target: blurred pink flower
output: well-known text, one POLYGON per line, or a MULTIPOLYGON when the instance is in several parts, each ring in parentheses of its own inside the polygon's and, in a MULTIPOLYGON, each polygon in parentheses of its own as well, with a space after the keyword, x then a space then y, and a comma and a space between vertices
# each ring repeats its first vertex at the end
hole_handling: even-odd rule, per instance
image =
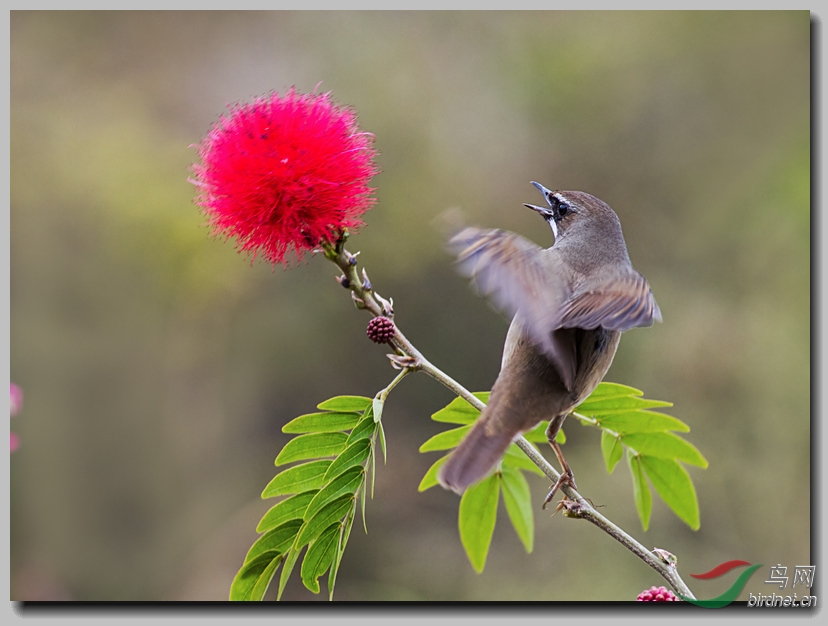
MULTIPOLYGON (((12 417, 16 415, 22 407, 23 397, 23 392, 21 388, 13 383, 10 383, 10 414, 12 417)), ((16 434, 12 433, 10 435, 10 449, 12 453, 18 448, 20 444, 19 438, 16 434)))

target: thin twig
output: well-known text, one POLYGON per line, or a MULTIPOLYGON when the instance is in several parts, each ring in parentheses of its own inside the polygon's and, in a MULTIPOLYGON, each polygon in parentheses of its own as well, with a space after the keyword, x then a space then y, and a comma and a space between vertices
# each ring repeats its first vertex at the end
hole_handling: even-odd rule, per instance
MULTIPOLYGON (((561 505, 565 516, 587 520, 605 532, 655 570, 680 594, 691 599, 695 597, 679 575, 675 563, 667 563, 599 512, 571 486, 564 484, 561 488, 567 498, 561 505)), ((325 255, 340 268, 344 275, 337 280, 344 286, 350 289, 357 307, 367 309, 374 317, 382 315, 393 318, 393 309, 390 302, 378 295, 363 269, 362 279, 357 270, 356 256, 344 249, 345 236, 334 246, 325 247, 325 255)), ((410 363, 397 378, 397 382, 407 371, 421 370, 467 401, 472 406, 481 411, 486 405, 459 383, 426 359, 403 334, 395 323, 395 333, 391 343, 398 355, 409 358, 410 363)), ((521 436, 514 441, 552 482, 556 482, 561 475, 530 442, 521 436)))

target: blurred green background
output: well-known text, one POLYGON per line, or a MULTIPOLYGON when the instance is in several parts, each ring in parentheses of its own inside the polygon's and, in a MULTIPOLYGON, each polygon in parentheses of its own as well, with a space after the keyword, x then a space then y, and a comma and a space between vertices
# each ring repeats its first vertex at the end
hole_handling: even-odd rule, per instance
MULTIPOLYGON (((210 237, 187 179, 197 144, 228 105, 273 91, 321 89, 358 112, 362 128, 375 134, 382 173, 374 179, 379 202, 351 243, 381 294, 394 300, 401 329, 431 360, 474 391, 491 388, 508 324, 455 275, 433 219, 455 205, 475 224, 514 230, 546 246, 553 242, 548 228, 521 204, 540 201, 530 179, 552 188, 586 190, 606 200, 620 216, 633 263, 652 283, 665 323, 625 334, 608 379, 675 403, 672 413, 692 426, 688 437, 711 462, 707 470, 689 467, 700 501, 702 528, 693 533, 656 496, 650 531, 641 531, 626 465, 607 476, 596 431, 568 421, 566 453, 582 492, 641 542, 676 553, 683 576, 701 599, 721 594, 733 580, 697 581, 689 577, 731 558, 764 564, 741 594, 778 592, 765 582, 771 565, 810 564, 810 25, 808 12, 12 12, 11 16, 11 379, 25 391, 23 411, 11 422, 23 445, 11 458, 11 599, 223 600, 270 502, 258 497, 276 471, 272 461, 287 439, 280 426, 337 393, 373 395, 393 378, 383 349, 364 338, 367 318, 334 281, 335 268, 319 256, 287 272, 238 256, 231 243, 210 237)), ((484 574, 475 575, 460 546, 456 525, 457 495, 438 489, 417 493, 418 481, 437 456, 416 451, 439 428, 428 416, 451 399, 449 392, 420 374, 406 379, 389 398, 384 415, 389 455, 367 509, 368 535, 355 528, 336 584, 338 600, 633 600, 642 589, 664 582, 647 567, 591 525, 537 511, 535 551, 527 556, 502 510, 484 574)), ((285 598, 321 601, 292 580, 285 598)), ((549 484, 531 477, 538 505, 549 484)))

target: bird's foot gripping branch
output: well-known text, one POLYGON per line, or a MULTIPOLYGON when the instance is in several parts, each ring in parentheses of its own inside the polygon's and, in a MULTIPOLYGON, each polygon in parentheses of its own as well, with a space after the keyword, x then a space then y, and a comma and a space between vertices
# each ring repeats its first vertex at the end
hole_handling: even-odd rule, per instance
POLYGON ((582 192, 553 192, 536 183, 549 207, 530 205, 553 229, 556 244, 546 250, 510 233, 465 228, 451 240, 463 273, 473 277, 480 291, 514 319, 506 341, 504 365, 491 392, 472 393, 429 361, 402 333, 394 321, 394 301, 382 297, 346 245, 349 232, 361 226, 360 216, 374 203, 368 183, 376 171, 371 135, 359 131, 352 111, 335 106, 326 94, 299 95, 292 90, 284 97, 275 94, 236 108, 218 122, 198 149, 202 162, 194 167, 199 203, 217 234, 235 237, 239 250, 264 256, 270 263, 285 263, 289 253, 321 252, 341 270, 336 281, 349 291, 355 306, 372 314, 366 333, 372 341, 391 346, 390 363, 397 373, 374 397, 335 396, 284 425, 283 432, 294 435, 276 457, 276 466, 285 466, 265 488, 262 498, 281 498, 258 523, 260 536, 249 551, 231 586, 230 599, 261 599, 279 571, 277 598, 297 566, 304 586, 319 594, 319 578, 326 574, 330 598, 358 510, 366 529, 366 495, 372 495, 378 450, 385 461, 384 408, 389 394, 408 373, 421 371, 453 391, 458 397, 431 418, 455 426, 423 443, 420 452, 451 451, 433 464, 420 483, 421 491, 439 484, 462 494, 459 507, 460 538, 474 569, 483 571, 502 493, 509 520, 529 553, 535 540, 534 512, 544 500, 532 496, 525 472, 538 474, 559 485, 564 498, 556 507, 566 517, 589 520, 657 571, 681 596, 693 598, 677 571, 675 557, 663 558, 665 551, 647 549, 595 509, 543 456, 535 444, 551 443, 561 465, 568 468, 559 447, 566 440, 560 427, 567 415, 600 430, 600 448, 609 473, 625 456, 632 476, 635 506, 646 531, 653 502, 647 479, 676 514, 694 529, 699 527, 698 503, 685 463, 706 468, 707 463, 698 450, 676 433, 690 430, 682 421, 654 410, 671 404, 643 398, 637 389, 601 381, 613 358, 621 332, 661 318, 647 282, 631 267, 615 213, 600 200, 582 192), (596 254, 594 236, 602 243, 596 254))

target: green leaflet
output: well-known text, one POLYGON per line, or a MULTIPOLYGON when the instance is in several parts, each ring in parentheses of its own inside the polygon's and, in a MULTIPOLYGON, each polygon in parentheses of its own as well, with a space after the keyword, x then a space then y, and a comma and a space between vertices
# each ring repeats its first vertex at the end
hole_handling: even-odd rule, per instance
POLYGON ((419 451, 422 452, 447 450, 456 447, 470 429, 472 425, 466 425, 440 433, 432 437, 419 447, 419 451))
POLYGON ((647 410, 634 410, 623 412, 607 414, 597 417, 600 426, 620 434, 633 433, 646 433, 670 431, 689 432, 690 428, 683 422, 671 416, 647 410))
MULTIPOLYGON (((469 404, 465 399, 456 396, 448 405, 431 416, 433 421, 465 425, 472 423, 479 416, 480 412, 469 404)), ((488 402, 490 392, 475 392, 473 395, 483 402, 484 404, 488 402)))
POLYGON ((296 540, 294 540, 294 543, 290 550, 286 553, 280 576, 277 596, 277 600, 281 599, 282 594, 300 554, 302 547, 297 545, 296 540))
POLYGON ((504 503, 510 520, 525 548, 527 553, 531 553, 533 549, 534 525, 533 510, 529 485, 522 472, 517 470, 504 467, 501 476, 501 488, 503 493, 504 503))
MULTIPOLYGON (((590 416, 597 413, 606 414, 625 411, 659 407, 667 407, 672 406, 671 402, 652 400, 639 397, 637 394, 631 395, 619 395, 615 392, 611 394, 594 396, 594 393, 578 406, 574 410, 579 413, 590 416)), ((599 386, 607 383, 601 383, 599 386)))
POLYGON ((693 484, 686 470, 675 460, 640 455, 640 460, 642 467, 653 486, 665 502, 676 514, 680 518, 694 530, 698 530, 700 525, 698 501, 693 484))
POLYGON ((460 501, 458 523, 461 540, 471 564, 478 573, 482 572, 485 564, 495 525, 498 500, 499 496, 499 479, 497 474, 493 474, 478 483, 467 488, 460 501))
POLYGON ((353 429, 346 439, 346 447, 361 439, 372 437, 378 424, 373 421, 372 410, 369 410, 353 429))
POLYGON ((271 480, 263 492, 261 498, 267 498, 296 493, 319 488, 323 485, 326 472, 332 463, 328 459, 327 460, 313 461, 292 467, 281 472, 271 480))
POLYGON ((296 539, 295 545, 300 548, 315 539, 331 524, 342 519, 349 510, 353 507, 355 500, 355 496, 351 493, 347 493, 321 507, 313 516, 306 520, 296 539))
POLYGON ((631 450, 627 449, 627 457, 633 481, 634 498, 637 510, 644 530, 648 529, 651 514, 652 504, 651 495, 641 463, 641 458, 631 450))
POLYGON ((363 413, 367 407, 371 405, 372 399, 360 396, 338 396, 325 401, 319 404, 317 408, 327 411, 331 411, 351 413, 363 413))
POLYGON ((324 477, 324 481, 329 481, 351 467, 363 465, 370 455, 371 441, 367 438, 363 438, 358 440, 347 446, 343 452, 331 463, 324 477))
POLYGON ((319 433, 303 434, 295 437, 286 444, 275 460, 277 466, 297 461, 317 458, 334 456, 340 453, 345 447, 348 436, 340 432, 333 432, 329 433, 319 433))
POLYGON ((675 459, 705 468, 709 465, 697 448, 677 435, 666 432, 658 433, 634 433, 620 436, 622 443, 639 453, 645 455, 668 459, 675 459))
POLYGON ((330 568, 335 557, 340 534, 341 523, 335 521, 318 536, 309 546, 302 565, 300 574, 304 585, 312 592, 318 594, 320 590, 318 578, 330 568))
POLYGON ((308 505, 316 494, 318 490, 310 490, 308 491, 294 495, 280 502, 271 508, 265 515, 259 523, 257 527, 257 532, 265 532, 293 519, 302 519, 305 511, 308 505))
POLYGON ((444 456, 437 460, 428 470, 421 481, 418 487, 418 491, 421 492, 426 490, 438 484, 437 475, 441 466, 445 462, 448 457, 444 456))
POLYGON ((276 551, 269 551, 259 555, 254 559, 245 563, 236 575, 231 585, 229 600, 234 601, 240 601, 261 600, 269 585, 276 570, 283 560, 284 555, 276 551))
POLYGON ((357 466, 347 470, 335 478, 327 485, 324 488, 320 489, 309 504, 304 514, 304 519, 308 520, 312 517, 324 506, 328 503, 345 494, 354 494, 364 482, 365 472, 363 467, 357 466))
POLYGON ((595 401, 611 399, 628 396, 643 396, 643 391, 622 384, 607 382, 601 382, 598 386, 581 406, 588 401, 595 401))
POLYGON ((623 447, 619 438, 604 430, 601 432, 601 447, 607 470, 607 472, 611 474, 617 464, 621 459, 623 454, 623 447))
POLYGON ((297 434, 319 432, 325 432, 346 431, 352 429, 361 417, 361 413, 329 412, 321 412, 300 416, 292 420, 283 426, 282 433, 297 434))
POLYGON ((275 551, 281 553, 285 553, 291 546, 299 530, 303 524, 303 520, 299 519, 292 519, 264 533, 251 547, 245 558, 245 564, 262 554, 269 551, 275 551))

